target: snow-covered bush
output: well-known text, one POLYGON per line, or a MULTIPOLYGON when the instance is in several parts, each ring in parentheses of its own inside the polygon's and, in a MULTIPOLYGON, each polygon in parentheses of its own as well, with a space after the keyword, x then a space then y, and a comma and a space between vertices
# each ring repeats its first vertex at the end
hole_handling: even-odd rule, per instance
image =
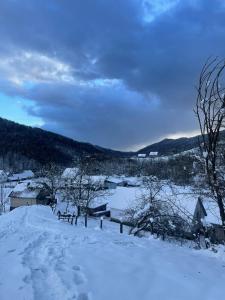
POLYGON ((166 199, 162 199, 160 193, 163 187, 164 183, 154 176, 150 176, 143 179, 143 191, 142 196, 138 199, 137 203, 134 207, 130 208, 126 211, 127 218, 130 223, 134 225, 130 232, 136 235, 143 231, 143 230, 162 236, 163 238, 167 235, 179 237, 183 237, 187 227, 187 223, 178 213, 176 208, 174 210, 173 203, 166 199))

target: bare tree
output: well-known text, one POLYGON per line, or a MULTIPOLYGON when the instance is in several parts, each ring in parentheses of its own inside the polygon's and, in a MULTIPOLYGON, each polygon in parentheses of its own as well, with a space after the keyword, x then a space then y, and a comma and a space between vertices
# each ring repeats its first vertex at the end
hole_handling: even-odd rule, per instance
POLYGON ((4 186, 4 184, 0 184, 0 215, 5 212, 5 208, 6 204, 8 201, 8 194, 5 189, 4 186))
POLYGON ((66 210, 66 212, 70 204, 74 206, 78 211, 78 207, 81 206, 81 202, 83 190, 83 183, 84 173, 82 172, 77 168, 72 168, 68 177, 64 183, 61 190, 62 194, 62 201, 67 203, 66 210))
POLYGON ((50 164, 44 167, 41 171, 41 176, 43 176, 43 178, 39 180, 43 182, 42 183, 47 185, 49 193, 50 193, 51 201, 54 202, 56 198, 56 194, 59 189, 60 189, 61 179, 61 175, 62 171, 60 167, 53 163, 50 163, 50 164))
POLYGON ((179 215, 177 207, 175 207, 165 196, 162 200, 162 192, 164 185, 164 183, 154 176, 144 177, 143 188, 144 192, 138 201, 137 205, 127 211, 128 221, 134 225, 130 232, 136 235, 143 230, 146 230, 161 236, 164 238, 166 234, 167 235, 183 237, 184 233, 187 226, 187 222, 179 215))
POLYGON ((95 199, 103 198, 108 195, 109 195, 109 191, 108 190, 104 188, 104 182, 100 179, 95 179, 91 176, 87 176, 85 179, 84 186, 83 194, 82 205, 86 213, 88 212, 88 209, 95 199))
POLYGON ((70 182, 64 187, 63 200, 68 204, 70 203, 78 209, 80 213, 79 207, 84 213, 88 213, 88 209, 93 201, 97 198, 104 197, 109 194, 108 190, 104 189, 104 183, 101 177, 90 175, 92 171, 95 164, 91 158, 87 157, 79 157, 74 162, 76 166, 76 171, 71 174, 70 178, 70 182))
POLYGON ((70 203, 71 204, 77 208, 77 210, 81 209, 85 214, 88 213, 88 209, 95 199, 104 197, 108 195, 109 191, 105 189, 103 184, 101 180, 94 180, 91 175, 90 177, 89 175, 85 176, 78 175, 71 183, 71 184, 66 187, 64 192, 63 199, 67 204, 67 207, 70 203))
POLYGON ((225 86, 224 78, 225 60, 218 61, 217 59, 209 59, 204 65, 200 74, 197 90, 197 99, 195 109, 195 113, 197 117, 201 133, 200 146, 203 161, 205 165, 205 171, 208 185, 210 189, 213 200, 214 199, 218 206, 223 227, 225 228, 225 209, 224 205, 225 193, 225 182, 223 160, 224 162, 224 152, 221 151, 220 136, 221 138, 221 130, 224 126, 225 114, 225 86))

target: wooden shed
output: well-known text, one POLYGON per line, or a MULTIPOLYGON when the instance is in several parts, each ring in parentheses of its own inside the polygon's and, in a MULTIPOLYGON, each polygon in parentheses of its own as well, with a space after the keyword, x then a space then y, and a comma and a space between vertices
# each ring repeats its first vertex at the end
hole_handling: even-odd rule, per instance
POLYGON ((201 232, 202 229, 209 238, 210 238, 211 242, 216 243, 224 242, 225 240, 225 231, 223 227, 219 221, 217 221, 217 219, 215 215, 219 215, 217 211, 213 210, 212 205, 207 207, 207 201, 204 202, 202 198, 200 197, 199 197, 196 204, 193 217, 193 224, 192 231, 195 233, 201 232), (213 213, 213 217, 212 219, 212 215, 210 219, 210 217, 213 213))

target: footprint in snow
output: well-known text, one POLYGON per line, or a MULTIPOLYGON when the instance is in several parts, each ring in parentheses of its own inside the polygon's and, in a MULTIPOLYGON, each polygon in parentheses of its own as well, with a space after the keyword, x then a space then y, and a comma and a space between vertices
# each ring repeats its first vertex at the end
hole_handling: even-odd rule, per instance
POLYGON ((29 284, 31 281, 30 275, 29 277, 28 275, 24 277, 23 280, 26 284, 29 284))
POLYGON ((76 273, 73 275, 74 281, 77 285, 80 285, 84 283, 85 281, 83 275, 78 273, 76 273))
POLYGON ((60 271, 66 271, 65 263, 63 261, 59 261, 57 264, 57 269, 60 271))
POLYGON ((16 251, 16 249, 12 249, 7 251, 9 252, 7 253, 12 253, 16 251))
POLYGON ((78 265, 76 265, 71 268, 75 271, 73 277, 74 278, 74 282, 78 285, 79 285, 85 282, 85 278, 83 274, 79 271, 81 271, 81 267, 78 265))
POLYGON ((81 293, 79 294, 77 299, 80 300, 90 300, 90 299, 87 293, 81 293))
POLYGON ((80 271, 81 269, 79 265, 76 265, 71 268, 76 271, 80 271))

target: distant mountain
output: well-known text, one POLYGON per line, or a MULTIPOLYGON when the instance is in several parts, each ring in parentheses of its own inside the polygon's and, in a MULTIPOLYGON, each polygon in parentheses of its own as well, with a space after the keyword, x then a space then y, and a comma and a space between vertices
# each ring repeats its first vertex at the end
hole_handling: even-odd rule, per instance
POLYGON ((116 156, 123 156, 124 153, 103 148, 87 143, 79 142, 51 132, 43 130, 39 128, 35 128, 18 124, 17 123, 0 118, 0 168, 10 168, 14 167, 23 169, 28 167, 33 168, 38 165, 42 165, 47 163, 52 162, 65 166, 71 165, 74 157, 82 154, 95 156, 102 158, 116 156))
MULTIPOLYGON (((145 147, 136 152, 122 152, 104 148, 88 143, 79 142, 61 135, 40 129, 18 124, 17 123, 0 118, 0 170, 5 169, 9 170, 16 169, 34 169, 49 162, 53 162, 62 166, 71 166, 75 157, 81 155, 93 156, 100 160, 122 157, 130 157, 142 153, 149 154, 149 152, 157 152, 161 155, 172 155, 198 147, 199 136, 189 138, 169 139, 165 139, 157 143, 145 147)), ((225 131, 223 131, 220 136, 225 140, 225 131)))
MULTIPOLYGON (((136 152, 138 153, 137 154, 143 153, 144 154, 149 154, 149 152, 158 152, 158 155, 171 155, 180 153, 184 151, 190 150, 199 146, 199 138, 201 141, 201 137, 200 135, 188 138, 184 137, 176 139, 165 139, 159 142, 145 147, 136 152)), ((220 139, 225 139, 225 131, 221 131, 220 139)))
POLYGON ((195 136, 195 137, 188 138, 182 137, 184 138, 172 139, 165 139, 159 142, 145 147, 139 150, 138 153, 142 153, 149 154, 149 152, 158 152, 159 155, 170 155, 179 153, 193 148, 198 147, 198 142, 199 136, 195 136))

